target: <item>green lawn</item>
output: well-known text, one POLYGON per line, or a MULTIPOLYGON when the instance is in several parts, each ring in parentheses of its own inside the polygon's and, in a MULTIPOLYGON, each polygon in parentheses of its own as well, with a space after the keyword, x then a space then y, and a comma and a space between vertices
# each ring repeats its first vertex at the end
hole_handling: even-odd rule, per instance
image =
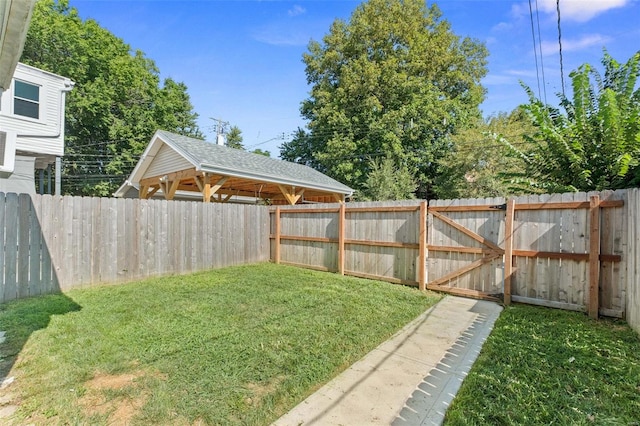
POLYGON ((521 305, 515 305, 505 309, 498 320, 479 357, 447 413, 445 425, 456 425, 634 425, 640 425, 640 337, 622 321, 604 320, 592 321, 585 314, 521 305))
POLYGON ((124 285, 101 287, 18 301, 0 305, 0 330, 6 331, 7 340, 0 345, 2 372, 16 379, 0 395, 3 400, 18 407, 15 424, 58 424, 268 424, 387 338, 438 300, 440 296, 406 287, 271 264, 260 264, 229 268, 186 276, 173 276, 124 285))

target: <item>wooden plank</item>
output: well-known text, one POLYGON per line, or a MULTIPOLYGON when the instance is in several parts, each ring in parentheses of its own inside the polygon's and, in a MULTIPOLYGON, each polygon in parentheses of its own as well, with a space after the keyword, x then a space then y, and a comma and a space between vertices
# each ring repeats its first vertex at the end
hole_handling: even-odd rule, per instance
POLYGON ((498 255, 494 255, 481 258, 464 267, 451 272, 440 278, 432 281, 428 283, 428 286, 437 286, 441 285, 466 273, 498 257, 498 255))
POLYGON ((426 289, 441 292, 442 292, 454 295, 472 298, 500 302, 500 299, 492 296, 484 292, 479 291, 471 289, 453 287, 449 287, 437 285, 428 284, 426 289))
POLYGON ((481 236, 447 217, 439 213, 434 211, 432 212, 433 216, 439 219, 465 234, 475 240, 486 246, 495 250, 499 252, 503 252, 503 249, 491 241, 481 236))
POLYGON ((59 240, 61 249, 57 258, 59 262, 58 271, 60 279, 61 290, 66 291, 75 287, 75 283, 73 279, 74 271, 74 242, 73 240, 74 236, 73 225, 72 227, 74 197, 67 196, 59 197, 59 211, 61 227, 59 240))
POLYGON ((450 246, 445 246, 427 245, 427 249, 431 252, 453 252, 457 253, 480 254, 486 255, 497 254, 503 254, 492 249, 479 247, 450 246))
POLYGON ((627 259, 627 265, 626 288, 627 295, 626 308, 626 319, 630 326, 640 334, 640 189, 629 189, 627 193, 627 204, 625 210, 626 215, 628 219, 626 255, 627 259))
MULTIPOLYGON (((286 240, 291 241, 320 242, 325 243, 339 243, 339 239, 323 237, 319 237, 299 235, 288 235, 280 234, 280 240, 282 241, 286 240)), ((271 239, 276 239, 276 234, 273 234, 268 237, 271 239)))
POLYGON ((599 284, 600 264, 599 260, 600 250, 600 201, 599 196, 595 195, 590 197, 590 210, 589 221, 590 225, 589 264, 589 316, 594 319, 598 319, 599 307, 599 284))
MULTIPOLYGON (((609 316, 608 313, 621 312, 624 317, 626 293, 625 278, 627 267, 626 262, 604 262, 602 253, 622 253, 627 244, 624 229, 628 226, 626 222, 625 209, 619 208, 617 209, 600 209, 601 227, 600 286, 599 309, 600 315, 609 316)), ((624 191, 604 191, 600 193, 600 205, 606 202, 614 200, 623 201, 624 191)))
POLYGON ((17 247, 18 251, 17 260, 17 298, 23 298, 29 296, 29 256, 30 252, 29 245, 31 202, 30 195, 22 193, 18 197, 18 230, 17 247))
POLYGON ((100 242, 102 230, 100 217, 101 207, 101 202, 100 198, 90 198, 90 210, 88 213, 90 216, 90 229, 92 230, 91 237, 88 247, 90 251, 89 258, 90 256, 90 276, 91 274, 90 283, 93 284, 99 282, 100 272, 99 256, 100 254, 100 242))
POLYGON ((503 292, 504 296, 504 302, 507 306, 511 304, 513 265, 513 239, 515 212, 515 200, 511 198, 507 202, 505 225, 504 272, 504 288, 503 292))
POLYGON ((420 207, 419 205, 415 206, 395 206, 392 205, 388 206, 382 206, 360 207, 347 207, 346 213, 354 213, 358 212, 363 213, 384 213, 407 212, 412 212, 419 211, 420 207))
POLYGON ((346 212, 346 207, 343 202, 340 206, 338 221, 338 271, 340 275, 344 275, 345 267, 345 234, 346 212))
POLYGON ((77 227, 77 231, 74 231, 75 235, 75 243, 79 251, 76 264, 76 273, 75 280, 83 285, 90 284, 91 276, 91 262, 90 258, 91 252, 91 233, 90 229, 91 223, 90 213, 92 209, 91 201, 91 197, 81 197, 74 205, 73 217, 77 227))
MULTIPOLYGON (((516 209, 517 210, 530 210, 553 209, 589 209, 589 202, 566 202, 544 203, 528 202, 530 203, 518 203, 516 209)), ((453 212, 482 211, 495 211, 499 205, 494 205, 488 204, 486 205, 461 205, 435 206, 428 208, 432 211, 443 212, 453 212)), ((624 207, 624 200, 612 200, 610 201, 605 201, 601 203, 601 208, 609 208, 624 207)))
MULTIPOLYGON (((591 255, 587 253, 552 252, 547 252, 532 250, 513 250, 513 256, 522 257, 537 258, 560 259, 579 261, 589 261, 591 255)), ((620 262, 622 259, 622 255, 600 254, 599 257, 600 261, 605 262, 620 262)))
POLYGON ((186 169, 179 171, 170 173, 160 176, 156 176, 145 178, 140 180, 140 185, 146 185, 151 186, 155 184, 162 179, 169 181, 178 181, 196 176, 202 176, 204 172, 200 171, 196 171, 195 166, 194 168, 186 169))
MULTIPOLYGON (((306 206, 295 206, 295 208, 291 208, 291 206, 282 206, 280 212, 281 210, 281 215, 292 214, 300 214, 321 213, 338 212, 340 209, 340 207, 312 208, 306 208, 306 206)), ((280 206, 276 207, 270 207, 270 213, 274 213, 276 208, 281 207, 280 206)))
POLYGON ((599 310, 599 315, 611 318, 616 318, 623 319, 624 317, 624 311, 619 309, 614 309, 602 308, 602 306, 599 310))
POLYGON ((576 304, 546 300, 537 298, 534 298, 512 295, 512 302, 534 305, 547 307, 581 312, 585 312, 586 310, 585 306, 576 304))
MULTIPOLYGON (((561 202, 519 203, 516 208, 518 210, 540 210, 563 209, 590 209, 590 205, 589 201, 576 201, 572 202, 561 202)), ((612 201, 603 202, 600 208, 609 208, 624 207, 624 200, 610 200, 612 201)))
POLYGON ((44 294, 43 282, 41 274, 42 264, 42 231, 37 212, 39 203, 35 198, 30 201, 30 212, 29 225, 30 229, 29 244, 29 296, 44 294))
POLYGON ((446 212, 465 212, 492 211, 501 210, 497 208, 497 205, 490 204, 474 205, 470 205, 465 205, 429 206, 429 211, 434 211, 443 213, 446 212))
POLYGON ((59 290, 57 279, 52 262, 50 251, 51 235, 51 205, 52 197, 49 195, 45 195, 41 196, 38 196, 39 206, 39 219, 41 224, 42 234, 42 291, 45 294, 59 290))
POLYGON ((2 265, 2 269, 0 269, 0 302, 4 302, 8 300, 5 299, 5 274, 6 270, 5 257, 6 252, 5 245, 5 241, 6 219, 7 215, 5 205, 6 207, 6 194, 0 191, 0 265, 2 265))
MULTIPOLYGON (((550 241, 554 238, 553 225, 550 215, 552 210, 543 208, 539 208, 531 212, 533 219, 536 223, 537 227, 537 234, 535 237, 534 250, 542 252, 550 252, 550 241)), ((549 273, 550 265, 550 258, 537 257, 535 263, 535 279, 530 290, 529 296, 545 300, 549 300, 549 280, 556 278, 551 278, 549 273)), ((536 197, 541 201, 540 205, 556 203, 552 199, 550 194, 543 194, 536 197)))
POLYGON ((8 301, 16 299, 18 295, 17 266, 18 250, 18 218, 20 214, 19 209, 19 203, 18 196, 12 192, 6 195, 5 238, 5 254, 4 273, 5 277, 4 300, 8 301))
POLYGON ((126 217, 126 208, 125 199, 118 199, 115 205, 114 213, 115 217, 112 219, 115 223, 115 239, 114 243, 116 250, 116 257, 112 260, 116 262, 116 266, 114 272, 113 282, 123 282, 128 272, 128 268, 127 261, 130 256, 129 249, 132 243, 129 239, 127 233, 127 223, 130 219, 126 217))
POLYGON ((275 211, 275 247, 274 260, 276 264, 279 264, 281 260, 280 257, 281 253, 281 224, 280 207, 277 207, 275 211))
POLYGON ((419 290, 423 291, 426 290, 426 269, 427 247, 427 202, 423 200, 420 204, 419 227, 419 252, 417 269, 418 267, 418 276, 419 290))
POLYGON ((419 244, 415 243, 411 243, 388 241, 377 241, 345 239, 345 244, 350 245, 355 245, 377 247, 404 248, 409 249, 419 249, 419 244))
POLYGON ((411 280, 398 279, 398 278, 381 275, 370 274, 362 272, 356 271, 352 271, 346 270, 345 275, 361 278, 374 280, 387 282, 395 284, 400 284, 404 285, 418 287, 418 282, 411 280))
POLYGON ((328 268, 324 266, 314 265, 304 264, 292 262, 285 261, 281 261, 280 264, 291 266, 299 267, 301 268, 315 270, 325 272, 330 272, 332 271, 328 268))

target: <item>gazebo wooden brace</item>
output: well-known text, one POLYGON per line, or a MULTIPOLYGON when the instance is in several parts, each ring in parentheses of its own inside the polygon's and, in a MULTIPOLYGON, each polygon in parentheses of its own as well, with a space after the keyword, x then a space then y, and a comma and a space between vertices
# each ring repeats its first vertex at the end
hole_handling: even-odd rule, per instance
POLYGON ((297 192, 295 191, 295 187, 291 185, 290 189, 282 185, 277 185, 282 193, 289 204, 294 205, 299 201, 303 194, 306 188, 302 188, 297 192))

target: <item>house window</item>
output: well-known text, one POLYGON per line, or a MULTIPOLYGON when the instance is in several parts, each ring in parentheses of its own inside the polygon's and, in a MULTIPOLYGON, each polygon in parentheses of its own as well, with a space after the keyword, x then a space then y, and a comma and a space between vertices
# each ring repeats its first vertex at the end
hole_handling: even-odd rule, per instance
POLYGON ((15 80, 14 97, 14 114, 34 118, 39 120, 39 86, 15 80))

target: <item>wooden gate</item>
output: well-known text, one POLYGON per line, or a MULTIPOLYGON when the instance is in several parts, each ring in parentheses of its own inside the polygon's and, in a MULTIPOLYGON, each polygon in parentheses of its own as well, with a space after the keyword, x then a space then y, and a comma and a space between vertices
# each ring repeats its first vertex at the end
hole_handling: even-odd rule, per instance
POLYGON ((496 299, 503 291, 504 274, 503 269, 505 222, 504 200, 496 198, 481 200, 455 200, 431 201, 428 210, 428 233, 427 288, 459 295, 488 299, 496 299), (469 205, 469 201, 476 204, 469 205))
POLYGON ((601 193, 581 193, 521 196, 505 202, 503 198, 432 201, 429 206, 427 273, 427 288, 467 296, 482 298, 503 298, 506 305, 513 301, 588 312, 595 319, 599 313, 609 316, 624 317, 624 266, 620 255, 626 243, 622 231, 625 227, 623 192, 606 191, 601 193), (603 236, 601 228, 607 229, 603 236))

